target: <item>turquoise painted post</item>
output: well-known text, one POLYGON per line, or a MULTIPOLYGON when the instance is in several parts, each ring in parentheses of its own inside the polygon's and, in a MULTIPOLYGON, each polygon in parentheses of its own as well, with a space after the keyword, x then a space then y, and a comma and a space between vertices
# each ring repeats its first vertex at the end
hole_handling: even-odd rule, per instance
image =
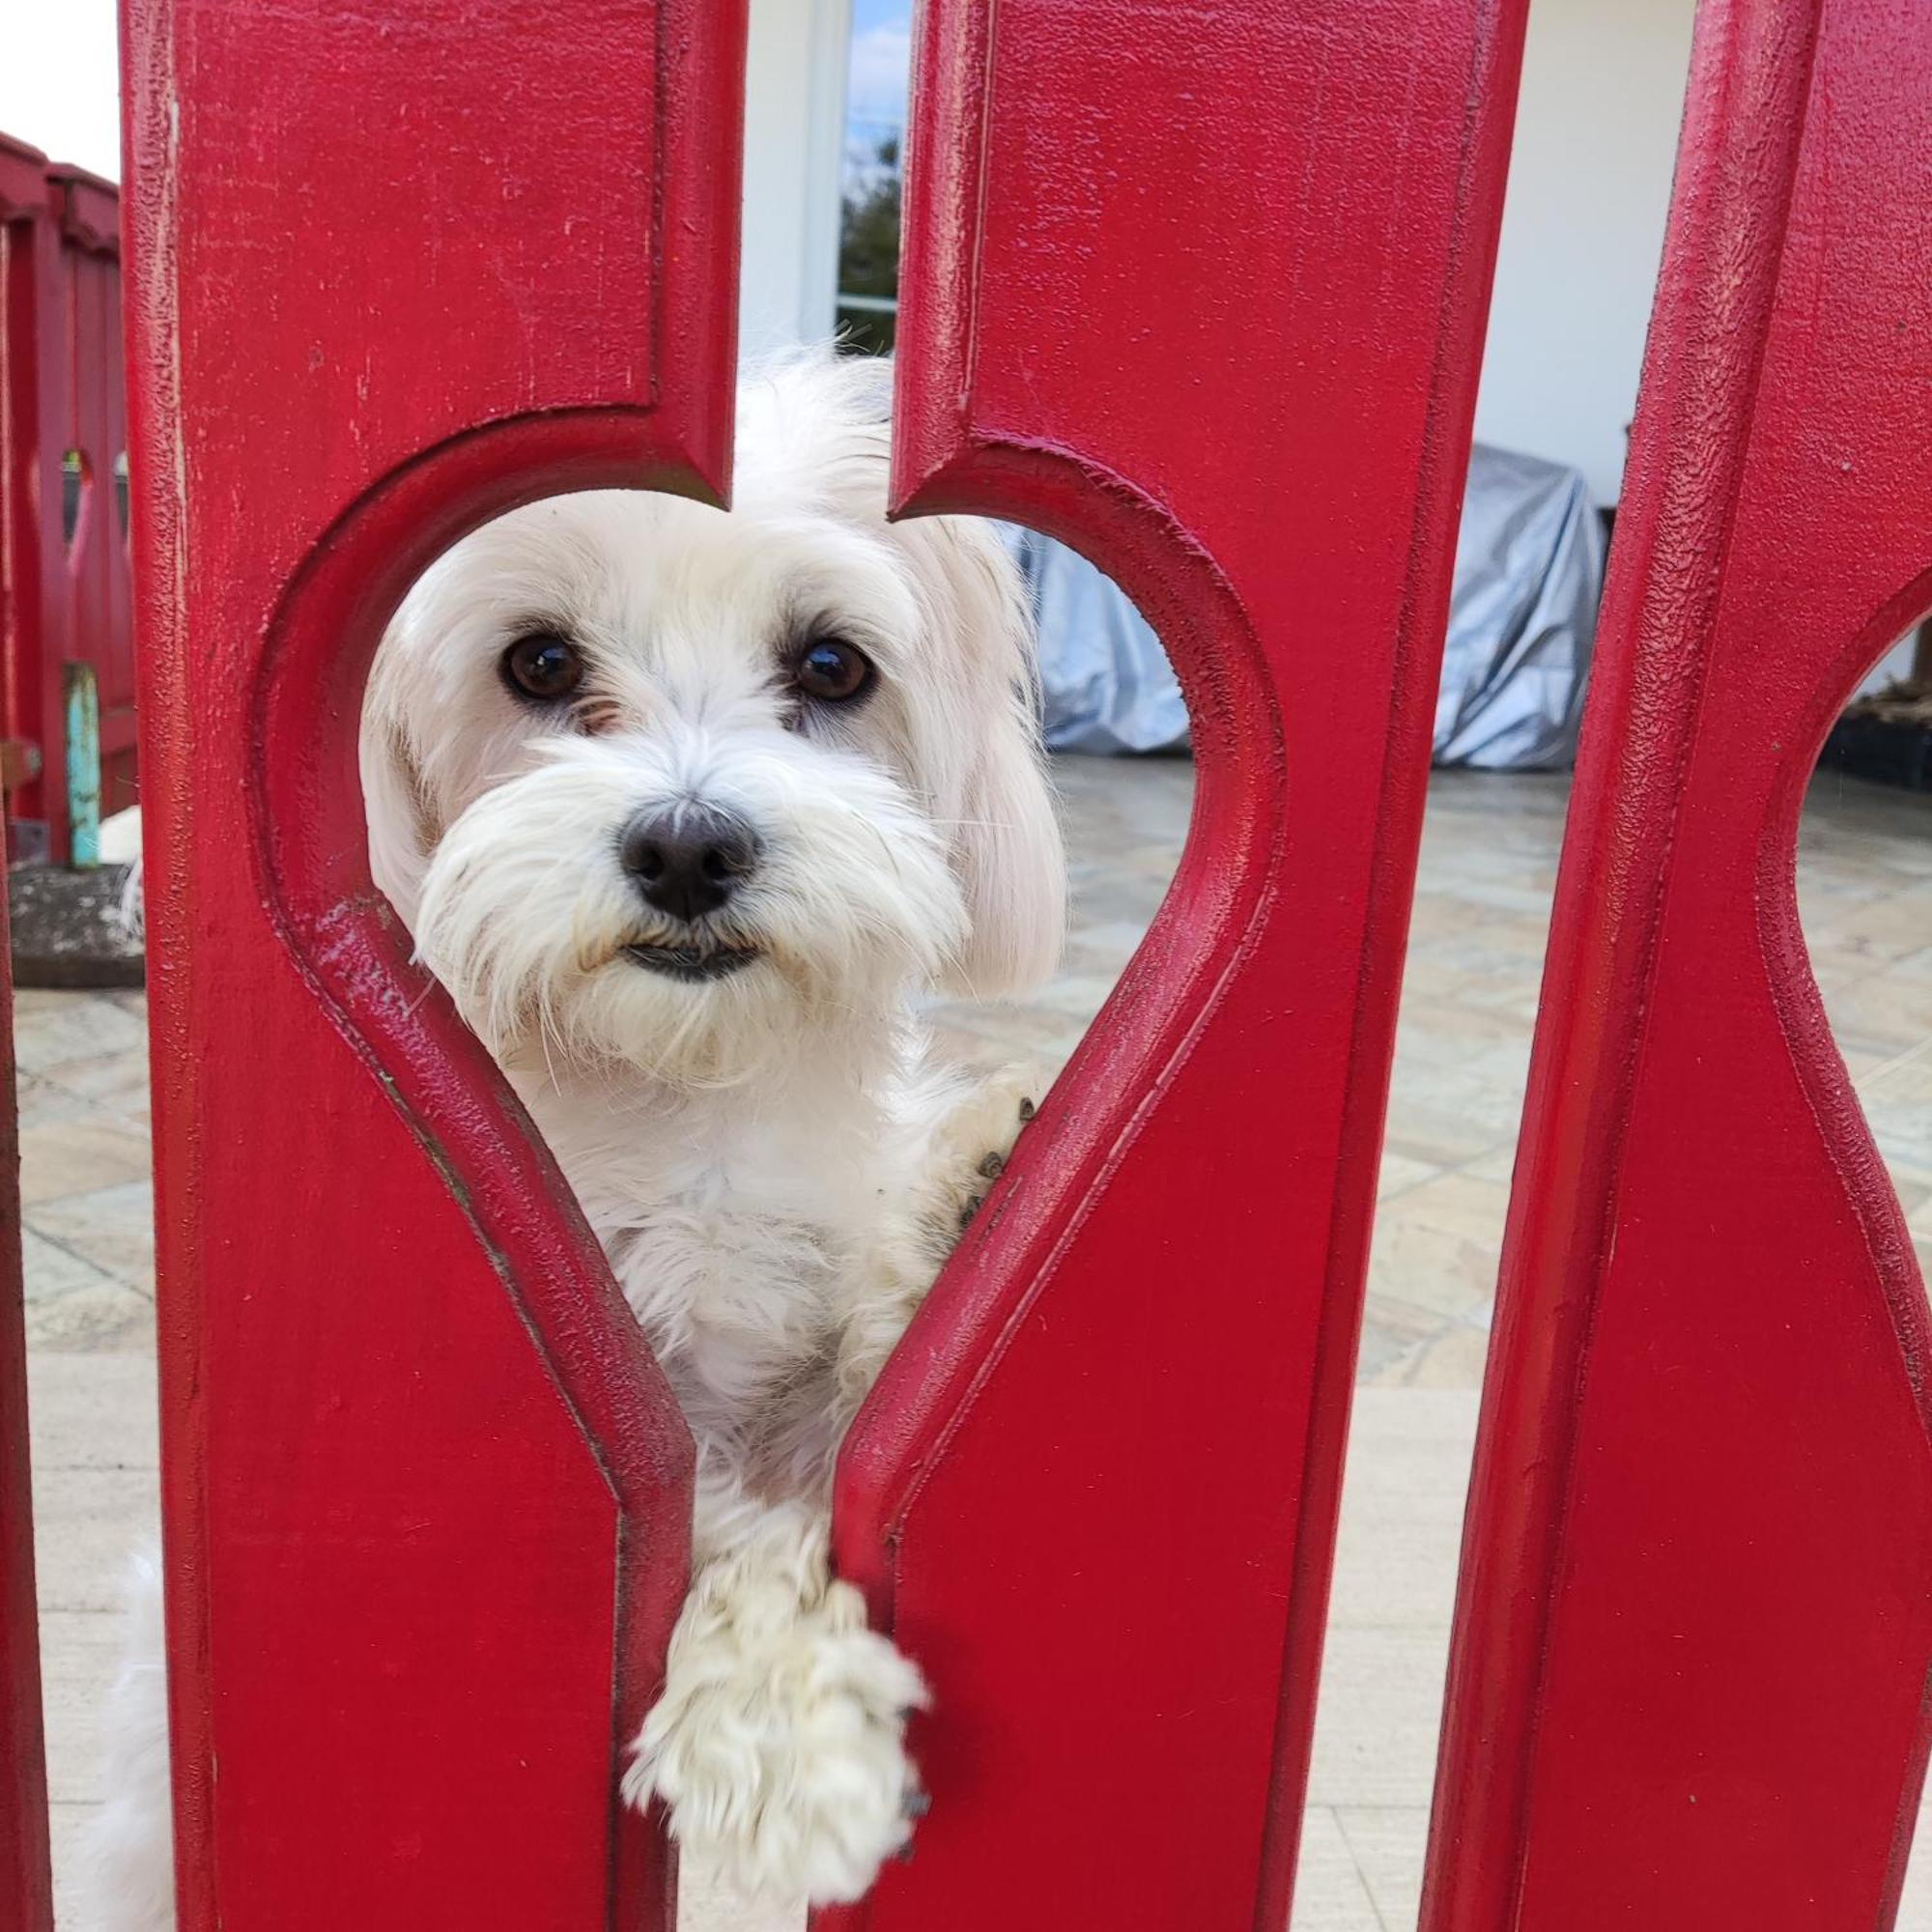
POLYGON ((99 714, 96 668, 89 663, 69 663, 64 667, 67 755, 66 763, 71 867, 90 868, 99 865, 100 776, 99 714))

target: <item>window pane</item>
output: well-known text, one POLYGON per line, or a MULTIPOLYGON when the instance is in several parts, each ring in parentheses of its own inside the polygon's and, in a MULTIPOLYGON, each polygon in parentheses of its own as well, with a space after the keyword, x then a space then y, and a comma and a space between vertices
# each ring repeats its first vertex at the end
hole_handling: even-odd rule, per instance
POLYGON ((852 349, 870 354, 889 353, 895 340, 900 228, 901 163, 907 109, 911 0, 855 0, 848 83, 838 316, 841 335, 852 349))

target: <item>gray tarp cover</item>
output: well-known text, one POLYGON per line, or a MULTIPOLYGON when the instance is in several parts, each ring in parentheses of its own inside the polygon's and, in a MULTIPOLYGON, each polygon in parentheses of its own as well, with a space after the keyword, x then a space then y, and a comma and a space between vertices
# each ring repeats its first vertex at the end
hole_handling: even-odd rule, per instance
MULTIPOLYGON (((1492 769, 1545 769, 1571 763, 1590 657, 1603 565, 1603 532, 1580 474, 1560 466, 1478 444, 1473 452, 1458 544, 1451 610, 1434 737, 1435 762, 1492 769)), ((1079 554, 1027 530, 1008 531, 1030 583, 1039 617, 1047 739, 1054 749, 1102 753, 1154 751, 1185 744, 1188 719, 1177 685, 1159 643, 1126 598, 1079 554)))

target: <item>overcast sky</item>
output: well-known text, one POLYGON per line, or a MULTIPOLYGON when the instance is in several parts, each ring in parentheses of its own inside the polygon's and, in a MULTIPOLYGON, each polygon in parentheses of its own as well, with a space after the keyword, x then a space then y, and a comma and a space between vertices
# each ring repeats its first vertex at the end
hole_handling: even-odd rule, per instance
POLYGON ((5 7, 5 58, 0 60, 0 131, 44 151, 55 160, 75 164, 111 179, 120 178, 115 0, 10 0, 5 7))

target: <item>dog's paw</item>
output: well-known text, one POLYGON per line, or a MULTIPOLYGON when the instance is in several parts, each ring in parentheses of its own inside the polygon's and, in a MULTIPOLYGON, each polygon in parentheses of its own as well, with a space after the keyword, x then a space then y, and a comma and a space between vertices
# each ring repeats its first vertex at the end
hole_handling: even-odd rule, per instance
POLYGON ((986 1192, 1001 1175, 1022 1131, 1033 1119, 1046 1083, 1036 1066, 1009 1065, 980 1082, 939 1123, 932 1136, 924 1179, 927 1219, 949 1245, 963 1232, 982 1206, 986 1192))
POLYGON ((810 1607, 709 1603, 695 1595, 672 1641, 664 1693, 645 1721, 624 1782, 625 1799, 641 1809, 655 1798, 668 1807, 670 1830, 683 1854, 738 1891, 817 1905, 849 1902, 865 1894, 885 1860, 904 1852, 927 1802, 903 1742, 907 1718, 927 1700, 921 1673, 888 1639, 867 1629, 858 1591, 835 1580, 810 1607))

